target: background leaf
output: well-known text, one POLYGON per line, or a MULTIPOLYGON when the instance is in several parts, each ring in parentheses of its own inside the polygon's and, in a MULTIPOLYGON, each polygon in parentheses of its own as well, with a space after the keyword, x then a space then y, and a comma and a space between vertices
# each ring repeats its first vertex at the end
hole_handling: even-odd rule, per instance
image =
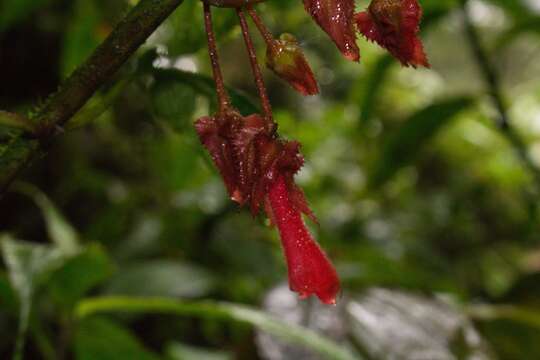
POLYGON ((140 360, 159 360, 158 356, 145 349, 129 331, 120 325, 110 320, 98 317, 84 318, 78 325, 75 341, 75 351, 77 360, 123 360, 127 359, 140 360))
POLYGON ((59 250, 66 254, 74 254, 79 251, 79 245, 80 241, 76 230, 69 223, 50 201, 45 194, 35 187, 29 184, 22 183, 18 183, 16 187, 17 190, 31 197, 40 208, 44 217, 48 234, 51 240, 57 245, 59 250))
POLYGON ((394 62, 394 59, 388 55, 384 55, 373 65, 366 83, 364 93, 362 97, 360 108, 361 109, 360 122, 364 125, 369 122, 373 113, 373 108, 376 104, 378 95, 384 84, 384 81, 391 66, 394 62))
POLYGON ((70 20, 64 41, 64 45, 61 68, 63 76, 66 77, 79 65, 86 59, 105 37, 107 29, 103 21, 97 1, 91 0, 77 0, 73 2, 74 6, 73 13, 70 20))
POLYGON ((5 234, 0 236, 0 244, 4 261, 7 267, 11 284, 19 299, 20 308, 19 313, 19 328, 17 334, 16 346, 14 352, 14 358, 21 359, 23 355, 23 351, 33 298, 36 291, 50 273, 55 269, 59 267, 66 258, 66 254, 60 250, 49 246, 29 243, 14 239, 9 235, 5 234))
POLYGON ((441 128, 449 123, 458 114, 472 104, 471 99, 459 97, 442 101, 428 106, 412 115, 405 121, 403 126, 390 136, 381 151, 381 155, 375 164, 370 182, 375 186, 380 186, 390 179, 399 169, 411 163, 423 147, 441 128))
POLYGON ((188 315, 231 320, 247 323, 287 341, 293 342, 310 348, 320 353, 328 359, 359 359, 340 346, 304 328, 281 322, 262 312, 247 306, 225 303, 203 302, 183 302, 170 299, 156 298, 103 297, 101 298, 87 299, 80 302, 75 311, 78 317, 84 318, 92 314, 107 312, 164 313, 179 315, 188 315))
POLYGON ((233 360, 232 354, 226 352, 220 351, 214 351, 207 349, 199 348, 175 342, 170 344, 169 345, 166 350, 167 357, 171 360, 233 360))
POLYGON ((110 259, 104 249, 99 244, 90 244, 85 249, 75 256, 69 259, 57 270, 52 275, 48 285, 49 290, 56 301, 66 307, 70 307, 85 294, 93 288, 102 283, 112 275, 114 267, 110 259))
POLYGON ((183 297, 187 298, 205 296, 214 286, 214 278, 210 273, 199 267, 178 261, 156 260, 157 261, 140 262, 126 266, 111 279, 106 289, 106 293, 120 295, 155 296, 160 296, 183 297))
POLYGON ((20 21, 27 19, 33 11, 38 8, 43 6, 51 0, 3 0, 0 4, 0 31, 3 31, 13 25, 20 21))
POLYGON ((153 111, 157 117, 162 119, 172 126, 173 130, 181 131, 191 124, 191 119, 196 107, 196 95, 193 87, 183 81, 179 81, 175 77, 165 76, 156 76, 154 84, 150 87, 150 93, 153 111))
POLYGON ((34 127, 32 123, 27 119, 23 116, 14 113, 10 113, 5 111, 0 111, 0 126, 4 126, 16 128, 32 132, 34 131, 34 127))

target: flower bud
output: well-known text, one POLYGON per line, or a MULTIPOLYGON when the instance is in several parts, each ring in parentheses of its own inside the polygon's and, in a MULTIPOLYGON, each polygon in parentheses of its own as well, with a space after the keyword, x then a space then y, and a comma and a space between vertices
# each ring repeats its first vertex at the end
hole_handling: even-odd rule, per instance
POLYGON ((306 10, 314 19, 317 23, 332 39, 338 48, 347 59, 354 61, 358 61, 360 57, 359 49, 356 43, 356 37, 354 25, 354 0, 304 0, 304 5, 306 10))
POLYGON ((423 49, 422 43, 417 35, 419 31, 419 25, 422 15, 422 9, 416 0, 372 0, 367 10, 359 13, 355 15, 358 30, 369 40, 373 41, 385 48, 405 66, 422 66, 429 67, 429 63, 423 49))
POLYGON ((310 67, 295 37, 290 34, 282 34, 279 39, 273 41, 267 48, 266 61, 267 67, 271 69, 274 73, 289 83, 297 91, 304 95, 313 95, 318 94, 319 90, 316 80, 310 67))

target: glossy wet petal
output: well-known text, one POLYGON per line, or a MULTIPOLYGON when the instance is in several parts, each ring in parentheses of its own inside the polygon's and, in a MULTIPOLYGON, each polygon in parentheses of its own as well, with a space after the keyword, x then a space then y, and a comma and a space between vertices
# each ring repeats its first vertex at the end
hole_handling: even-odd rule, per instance
POLYGON ((314 19, 317 23, 332 39, 336 45, 346 58, 353 61, 358 61, 360 57, 359 49, 356 43, 356 35, 354 25, 354 0, 304 0, 304 5, 306 10, 314 19))
POLYGON ((267 65, 273 72, 286 81, 297 91, 304 95, 314 95, 319 93, 318 86, 312 71, 295 37, 290 34, 282 34, 279 39, 275 40, 268 46, 266 60, 267 65))
POLYGON ((279 230, 288 268, 289 284, 291 290, 297 292, 302 299, 315 294, 324 304, 335 304, 337 295, 340 290, 339 278, 333 266, 326 255, 312 237, 305 225, 300 212, 291 202, 287 179, 283 176, 279 176, 271 186, 268 195, 273 221, 279 230))

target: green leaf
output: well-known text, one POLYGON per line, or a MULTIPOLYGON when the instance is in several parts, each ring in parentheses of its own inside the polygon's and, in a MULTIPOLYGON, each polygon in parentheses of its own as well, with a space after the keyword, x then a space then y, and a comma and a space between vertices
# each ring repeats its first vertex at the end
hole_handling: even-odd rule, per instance
POLYGON ((506 319, 492 320, 484 322, 477 321, 477 326, 485 339, 489 342, 497 355, 497 359, 506 359, 510 360, 517 359, 534 359, 536 354, 540 354, 540 343, 538 340, 539 329, 536 327, 532 327, 506 319))
POLYGON ((0 237, 0 241, 3 257, 7 267, 10 281, 21 302, 29 302, 34 291, 50 273, 62 264, 66 257, 65 253, 50 246, 31 243, 14 239, 9 235, 5 234, 0 237))
POLYGON ((17 335, 15 354, 14 359, 20 359, 22 356, 32 303, 33 296, 37 288, 52 271, 60 266, 66 257, 63 252, 50 246, 30 243, 22 241, 16 240, 9 235, 5 234, 0 236, 0 244, 4 261, 7 267, 9 277, 11 284, 19 299, 20 308, 19 311, 19 327, 17 335))
POLYGON ((21 129, 31 133, 35 130, 35 126, 25 117, 21 115, 4 111, 0 111, 0 125, 10 127, 21 129))
MULTIPOLYGON (((200 95, 207 97, 213 105, 213 107, 217 107, 216 100, 216 93, 214 80, 208 76, 176 69, 154 69, 153 73, 157 80, 165 78, 171 80, 177 81, 189 86, 200 95)), ((260 112, 258 107, 249 97, 249 96, 240 91, 231 88, 227 88, 233 105, 244 115, 247 115, 260 112)))
POLYGON ((203 269, 199 267, 181 262, 162 260, 135 263, 120 269, 117 273, 111 280, 105 291, 110 294, 121 295, 148 296, 165 296, 191 298, 203 296, 213 289, 215 283, 213 276, 203 269))
POLYGON ((17 172, 20 167, 20 164, 29 161, 32 151, 38 149, 38 142, 36 141, 30 142, 20 135, 20 130, 11 129, 7 132, 0 128, 0 136, 2 136, 0 143, 0 184, 7 184, 11 182, 13 175, 17 172))
POLYGON ((475 304, 477 305, 471 305, 465 308, 468 315, 477 320, 507 320, 536 328, 540 331, 540 308, 510 305, 475 304))
POLYGON ((0 3, 0 33, 18 22, 30 17, 33 11, 47 4, 51 0, 3 0, 0 3))
POLYGON ((384 55, 374 64, 372 69, 368 76, 364 90, 364 94, 361 101, 360 110, 361 111, 360 118, 361 123, 364 124, 368 123, 372 116, 373 110, 377 100, 377 97, 383 87, 387 75, 392 64, 394 64, 394 59, 389 55, 384 55))
POLYGON ((208 349, 201 348, 190 346, 176 342, 175 342, 168 345, 165 352, 167 357, 171 360, 232 360, 233 358, 232 354, 226 352, 220 351, 215 351, 208 349))
POLYGON ((79 322, 75 339, 75 352, 77 360, 158 360, 159 357, 146 349, 143 346, 130 332, 122 326, 110 320, 94 317, 85 319, 79 322))
POLYGON ((107 254, 99 244, 90 244, 84 251, 67 261, 63 266, 53 273, 48 283, 48 288, 53 298, 59 303, 66 307, 70 307, 86 293, 97 285, 102 284, 106 279, 110 277, 113 271, 113 265, 107 254))
POLYGON ((65 126, 66 129, 73 129, 81 127, 99 118, 113 103, 122 92, 129 81, 128 79, 118 81, 114 84, 99 91, 77 112, 65 126))
POLYGON ((150 87, 150 92, 152 108, 156 116, 166 121, 174 130, 181 131, 191 124, 192 116, 195 111, 196 94, 191 85, 174 77, 156 76, 154 84, 150 87))
POLYGON ((370 181, 372 187, 376 187, 382 185, 396 174, 398 170, 414 161, 416 157, 422 148, 443 126, 448 124, 452 120, 462 111, 469 107, 472 103, 471 98, 458 97, 432 104, 414 114, 407 119, 402 127, 389 137, 387 142, 383 146, 380 157, 374 167, 370 181))
POLYGON ((10 312, 15 313, 18 307, 17 296, 14 291, 12 287, 8 278, 7 274, 3 272, 0 272, 0 308, 5 312, 10 312))
POLYGON ((500 7, 506 11, 511 15, 519 19, 529 15, 531 13, 531 9, 530 9, 525 5, 525 1, 519 0, 490 0, 488 1, 500 7))
MULTIPOLYGON (((217 109, 217 98, 214 80, 209 76, 173 68, 154 68, 153 63, 158 57, 156 49, 150 49, 139 57, 137 69, 140 74, 151 75, 156 83, 164 82, 173 83, 180 83, 191 88, 197 94, 205 97, 209 100, 211 107, 211 113, 217 109)), ((247 115, 260 112, 258 105, 254 102, 250 96, 240 91, 228 87, 227 90, 230 96, 232 104, 244 115, 247 115)), ((170 101, 167 101, 167 105, 171 107, 170 101)), ((167 112, 171 112, 169 108, 167 112)))
POLYGON ((76 0, 74 6, 74 12, 70 18, 69 23, 65 32, 62 57, 61 60, 61 75, 67 76, 79 65, 85 60, 100 43, 102 39, 98 30, 100 23, 100 12, 96 2, 92 0, 76 0))
POLYGON ((420 0, 420 2, 424 10, 427 12, 435 10, 446 9, 450 9, 456 6, 460 0, 420 0))
POLYGON ((540 353, 540 342, 538 342, 538 336, 540 329, 540 308, 535 308, 510 305, 475 304, 465 308, 466 313, 475 320, 480 330, 496 351, 500 359, 525 359, 529 358, 531 354, 536 354, 540 353))
POLYGON ((495 48, 499 51, 503 48, 508 46, 512 43, 515 38, 524 33, 529 32, 535 34, 540 35, 540 16, 525 16, 517 19, 513 25, 499 36, 496 43, 495 48))
POLYGON ((39 189, 28 183, 17 183, 15 187, 16 190, 32 198, 41 209, 45 220, 49 237, 58 247, 64 254, 76 254, 80 249, 80 242, 78 233, 69 223, 44 193, 42 193, 39 189))
POLYGON ((305 328, 283 322, 266 313, 247 306, 223 302, 186 302, 165 298, 141 298, 119 297, 100 297, 82 300, 76 308, 75 313, 79 318, 84 318, 92 314, 116 312, 129 313, 149 313, 197 316, 205 318, 220 319, 235 321, 252 325, 285 341, 307 347, 321 354, 326 359, 345 360, 360 359, 357 355, 353 356, 346 348, 305 328))
MULTIPOLYGON (((164 31, 158 33, 159 41, 165 44, 169 55, 174 56, 188 54, 192 54, 206 47, 207 41, 202 14, 202 4, 197 1, 186 1, 180 8, 171 15, 163 25, 164 31)), ((229 35, 237 24, 236 14, 232 11, 224 11, 213 17, 213 27, 217 37, 218 41, 229 35)))

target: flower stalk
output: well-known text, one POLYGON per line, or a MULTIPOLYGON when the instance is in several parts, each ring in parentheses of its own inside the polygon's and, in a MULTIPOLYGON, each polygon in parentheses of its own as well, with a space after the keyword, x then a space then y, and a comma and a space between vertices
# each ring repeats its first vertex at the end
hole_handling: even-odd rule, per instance
POLYGON ((268 28, 266 26, 255 10, 252 6, 248 6, 250 7, 247 7, 247 11, 251 18, 253 22, 256 26, 261 35, 265 42, 268 47, 273 47, 274 45, 274 38, 272 34, 268 28))
POLYGON ((230 105, 230 100, 225 88, 223 77, 220 66, 215 35, 213 30, 212 17, 210 6, 207 2, 203 2, 204 19, 205 29, 207 36, 209 54, 214 80, 216 85, 216 89, 218 100, 218 108, 220 113, 223 113, 230 105))
POLYGON ((237 8, 236 10, 239 20, 242 33, 246 47, 252 71, 258 91, 264 115, 269 125, 273 126, 272 108, 268 96, 264 82, 261 70, 258 64, 255 47, 254 46, 249 31, 244 12, 241 8, 237 8))

